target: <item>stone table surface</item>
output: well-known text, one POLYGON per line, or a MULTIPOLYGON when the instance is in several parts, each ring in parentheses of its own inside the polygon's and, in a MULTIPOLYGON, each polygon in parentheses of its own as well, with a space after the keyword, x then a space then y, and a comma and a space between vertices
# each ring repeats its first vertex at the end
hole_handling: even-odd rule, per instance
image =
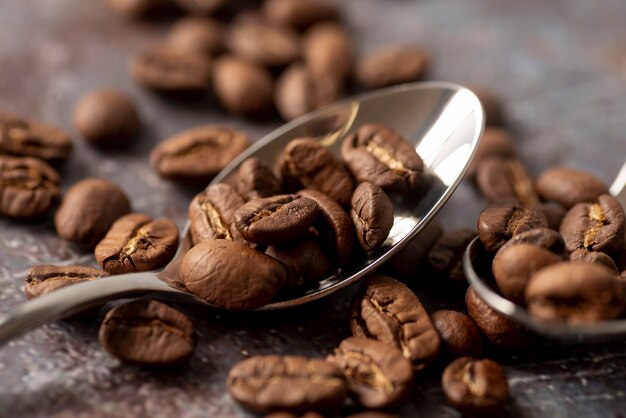
MULTIPOLYGON (((528 0, 519 2, 495 0, 335 0, 344 11, 360 52, 391 42, 420 44, 432 51, 433 65, 429 78, 487 86, 507 100, 509 124, 519 138, 520 156, 534 176, 549 165, 562 164, 589 170, 609 183, 623 162, 626 154, 626 8, 624 0, 528 0)), ((189 367, 178 371, 149 371, 123 365, 103 351, 97 341, 98 321, 66 321, 45 326, 0 349, 0 417, 251 417, 231 401, 225 389, 225 376, 232 365, 249 355, 277 353, 325 356, 348 334, 347 309, 355 288, 350 288, 326 300, 287 312, 235 315, 195 308, 189 311, 197 325, 198 345, 189 367)), ((59 124, 72 132, 70 117, 73 104, 81 94, 95 87, 111 86, 127 91, 138 103, 146 126, 140 139, 128 151, 98 152, 76 139, 76 153, 61 170, 65 188, 84 176, 100 176, 119 182, 130 195, 135 210, 173 218, 182 227, 187 204, 194 193, 161 180, 149 168, 147 152, 167 135, 207 122, 230 123, 259 138, 281 122, 251 123, 227 116, 209 99, 192 104, 165 100, 135 87, 127 73, 127 63, 136 51, 160 40, 169 24, 129 23, 112 14, 100 1, 52 0, 0 1, 0 108, 33 116, 59 124)), ((501 416, 548 417, 624 416, 626 409, 626 337, 591 345, 566 345, 544 341, 521 353, 491 353, 507 367, 512 399, 501 416)), ((0 219, 0 312, 24 301, 23 278, 27 268, 36 263, 93 264, 92 255, 56 237, 50 219, 33 225, 0 219)), ((459 414, 445 404, 436 369, 418 377, 413 402, 399 412, 402 417, 425 416, 455 417, 459 414)), ((447 228, 472 226, 485 203, 468 184, 463 184, 440 216, 447 228)), ((415 291, 427 293, 429 277, 414 277, 415 291)))

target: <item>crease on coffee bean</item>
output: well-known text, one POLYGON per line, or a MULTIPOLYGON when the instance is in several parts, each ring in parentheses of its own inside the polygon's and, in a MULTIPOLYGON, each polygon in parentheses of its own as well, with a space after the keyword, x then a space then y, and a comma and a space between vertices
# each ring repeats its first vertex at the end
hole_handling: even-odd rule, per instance
POLYGON ((192 335, 186 333, 175 326, 160 318, 152 319, 132 318, 109 318, 105 325, 109 326, 113 325, 122 327, 135 328, 147 327, 160 329, 183 338, 191 344, 193 340, 192 335))
POLYGON ((75 281, 88 281, 97 279, 103 277, 89 274, 81 273, 76 273, 68 272, 63 274, 53 273, 43 274, 36 276, 30 276, 25 279, 28 284, 35 284, 52 281, 66 280, 75 281))
MULTIPOLYGON (((392 318, 398 325, 398 329, 396 334, 397 340, 401 350, 404 357, 412 361, 412 353, 405 340, 404 325, 418 321, 411 321, 404 323, 400 320, 396 314, 387 310, 385 306, 381 304, 377 300, 370 296, 364 294, 363 298, 371 303, 378 312, 383 315, 392 318)), ((366 325, 364 328, 366 330, 370 337, 374 337, 369 332, 369 331, 366 325)), ((388 304, 392 304, 394 302, 390 300, 388 304)))
POLYGON ((347 364, 343 366, 344 375, 349 379, 353 380, 358 383, 375 388, 381 388, 386 394, 390 395, 396 390, 396 384, 385 375, 378 364, 369 355, 353 350, 340 349, 336 349, 336 356, 344 357, 349 359, 353 359, 365 364, 375 377, 373 379, 369 379, 361 373, 361 374, 355 373, 358 371, 358 367, 349 367, 347 364))
POLYGON ((522 222, 528 213, 528 209, 524 208, 514 207, 513 210, 506 223, 506 230, 509 234, 509 236, 514 236, 519 226, 522 222))
POLYGON ((600 230, 605 224, 606 219, 600 203, 595 203, 590 206, 588 212, 589 223, 592 225, 585 229, 583 236, 583 247, 587 249, 591 249, 596 242, 595 241, 597 234, 600 230))
POLYGON ((204 200, 200 202, 200 207, 202 210, 209 228, 211 230, 216 234, 216 239, 234 240, 231 234, 228 226, 219 213, 216 207, 208 200, 204 200))
POLYGON ((200 138, 201 140, 189 146, 183 147, 180 149, 168 152, 169 156, 176 157, 184 157, 189 155, 198 156, 209 155, 217 149, 222 148, 228 143, 231 136, 228 134, 218 134, 205 139, 204 137, 200 138))
POLYGON ((458 371, 456 378, 465 384, 468 389, 472 395, 477 396, 485 396, 486 392, 484 387, 482 387, 475 382, 474 375, 474 362, 469 358, 461 370, 458 371))
POLYGON ((156 248, 150 239, 155 237, 150 236, 150 229, 152 221, 148 221, 139 224, 135 227, 128 241, 118 254, 110 256, 104 260, 103 265, 116 259, 122 263, 126 260, 131 264, 133 270, 137 271, 138 269, 132 256, 138 252, 140 248, 144 250, 150 248, 156 248))
POLYGON ((390 151, 380 146, 372 141, 368 141, 366 148, 367 152, 371 154, 383 164, 388 167, 396 174, 400 176, 406 177, 413 173, 413 170, 406 168, 404 164, 393 156, 390 151))
POLYGON ((0 169, 0 187, 15 187, 32 190, 39 188, 56 188, 56 185, 52 182, 40 171, 34 168, 24 165, 9 168, 5 167, 0 169))
POLYGON ((298 178, 299 182, 302 184, 304 188, 309 188, 313 182, 311 178, 303 171, 299 170, 295 162, 287 155, 286 160, 288 169, 291 175, 298 178))
POLYGON ((539 200, 532 188, 532 184, 520 162, 513 160, 506 160, 507 173, 515 195, 519 202, 526 206, 530 206, 539 204, 539 200))

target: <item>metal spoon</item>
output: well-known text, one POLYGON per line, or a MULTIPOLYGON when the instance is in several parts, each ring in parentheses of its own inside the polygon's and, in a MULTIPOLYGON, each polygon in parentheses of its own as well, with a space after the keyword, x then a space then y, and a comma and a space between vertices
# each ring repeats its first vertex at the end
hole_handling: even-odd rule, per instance
MULTIPOLYGON (((489 264, 484 260, 491 260, 491 256, 485 249, 479 239, 475 238, 467 247, 463 261, 464 271, 468 280, 480 297, 491 307, 505 316, 521 324, 539 334, 557 340, 586 340, 601 339, 626 333, 626 319, 604 321, 587 324, 579 324, 573 325, 563 321, 541 319, 534 317, 524 307, 517 305, 501 296, 495 291, 497 287, 493 279, 487 279, 489 274, 483 272, 484 278, 480 274, 480 259, 484 265, 489 264)), ((610 188, 610 192, 626 209, 626 161, 610 188)))
MULTIPOLYGON (((241 163, 252 155, 271 164, 282 148, 292 139, 305 136, 317 138, 338 155, 341 140, 345 135, 353 132, 361 125, 368 122, 382 123, 393 128, 413 144, 427 167, 427 180, 419 196, 394 201, 395 214, 394 225, 383 247, 312 287, 297 289, 290 293, 279 295, 274 302, 261 309, 276 309, 300 305, 326 296, 355 282, 381 265, 418 233, 442 207, 459 184, 475 151, 484 126, 482 107, 476 96, 470 91, 458 85, 440 82, 409 84, 383 89, 356 97, 308 114, 282 126, 257 142, 224 169, 211 183, 227 181, 234 174, 241 163)), ((181 244, 173 260, 161 272, 146 272, 118 275, 69 286, 19 305, 0 317, 0 345, 20 334, 51 321, 70 316, 85 309, 118 298, 141 296, 208 305, 206 302, 176 286, 180 261, 190 245, 187 223, 181 244)))

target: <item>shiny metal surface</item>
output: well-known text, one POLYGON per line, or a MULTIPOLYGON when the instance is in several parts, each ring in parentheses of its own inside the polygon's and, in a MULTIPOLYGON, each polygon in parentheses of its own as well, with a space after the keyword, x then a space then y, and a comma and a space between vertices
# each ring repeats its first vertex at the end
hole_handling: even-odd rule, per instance
MULTIPOLYGON (((342 138, 367 122, 381 123, 393 128, 413 144, 427 167, 424 184, 418 195, 394 200, 395 218, 389 237, 381 248, 354 262, 336 274, 321 281, 315 287, 301 288, 278 295, 275 302, 261 309, 277 309, 300 305, 328 295, 353 283, 374 270, 398 251, 428 223, 448 200, 462 179, 477 147, 484 125, 483 110, 476 96, 470 91, 455 84, 439 82, 409 84, 387 88, 349 99, 303 116, 277 129, 253 145, 230 164, 213 180, 212 184, 229 180, 243 161, 253 155, 271 164, 287 142, 297 137, 308 136, 320 140, 338 156, 342 138)), ((188 302, 206 304, 194 295, 187 293, 177 281, 180 258, 189 247, 188 224, 181 245, 172 261, 163 271, 126 274, 70 286, 25 303, 0 316, 0 344, 22 333, 48 322, 72 315, 84 309, 116 298, 132 296, 144 296, 188 302)))

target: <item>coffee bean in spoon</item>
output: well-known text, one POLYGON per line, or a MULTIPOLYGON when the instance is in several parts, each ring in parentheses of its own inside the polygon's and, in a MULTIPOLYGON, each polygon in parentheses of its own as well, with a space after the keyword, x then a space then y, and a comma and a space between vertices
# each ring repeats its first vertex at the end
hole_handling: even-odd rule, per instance
POLYGON ((601 180, 589 173, 571 168, 559 167, 554 167, 543 172, 536 180, 535 186, 540 197, 545 200, 557 202, 566 208, 570 208, 579 203, 595 201, 600 195, 608 193, 608 188, 601 180))
POLYGON ((620 272, 619 271, 613 259, 605 253, 601 252, 593 251, 589 251, 585 249, 578 249, 571 253, 569 257, 572 262, 591 263, 597 263, 601 264, 610 269, 616 272, 620 272))
POLYGON ((286 267, 287 277, 284 287, 292 287, 305 284, 305 285, 325 278, 330 268, 330 261, 318 243, 312 237, 305 237, 294 241, 290 241, 282 245, 266 247, 265 254, 279 261, 286 267))
POLYGON ((47 265, 36 265, 29 268, 26 273, 24 292, 28 299, 30 299, 44 295, 60 288, 78 283, 95 280, 110 275, 105 271, 89 267, 77 266, 59 266, 47 265))
POLYGON ((236 183, 236 191, 247 201, 257 198, 263 198, 270 197, 274 195, 280 194, 281 188, 280 180, 275 176, 270 168, 267 164, 255 157, 250 157, 241 164, 237 172, 236 183))
POLYGON ((394 221, 394 210, 392 202, 387 195, 381 188, 374 184, 369 182, 362 182, 355 190, 352 196, 350 215, 354 224, 358 242, 365 251, 370 251, 380 247, 384 242, 388 236, 394 221))
POLYGON ((208 186, 205 190, 195 196, 189 206, 188 214, 189 220, 189 231, 194 245, 204 241, 216 239, 236 240, 239 236, 235 231, 236 229, 233 224, 235 211, 245 204, 244 199, 229 185, 220 183, 208 186))
POLYGON ((543 227, 547 227, 547 221, 542 212, 533 207, 524 207, 513 204, 501 204, 488 207, 482 211, 479 216, 477 228, 480 239, 485 248, 491 252, 495 252, 510 239, 516 235, 534 228, 543 227))
POLYGON ((565 243, 560 233, 551 229, 543 227, 539 228, 535 228, 519 233, 510 238, 498 251, 499 252, 511 246, 522 244, 528 244, 542 247, 556 254, 565 254, 565 243))
POLYGON ((33 157, 52 162, 67 160, 72 153, 73 145, 70 136, 64 131, 57 127, 47 123, 13 114, 0 111, 0 154, 6 154, 18 156, 33 157))
POLYGON ((537 207, 544 215, 546 217, 548 224, 548 228, 558 232, 561 223, 567 211, 564 207, 559 204, 553 203, 540 203, 537 207))
POLYGON ((472 357, 481 357, 483 349, 482 337, 479 330, 473 320, 463 313, 451 310, 440 310, 433 313, 431 318, 434 326, 441 337, 442 351, 452 358, 467 356, 472 357))

